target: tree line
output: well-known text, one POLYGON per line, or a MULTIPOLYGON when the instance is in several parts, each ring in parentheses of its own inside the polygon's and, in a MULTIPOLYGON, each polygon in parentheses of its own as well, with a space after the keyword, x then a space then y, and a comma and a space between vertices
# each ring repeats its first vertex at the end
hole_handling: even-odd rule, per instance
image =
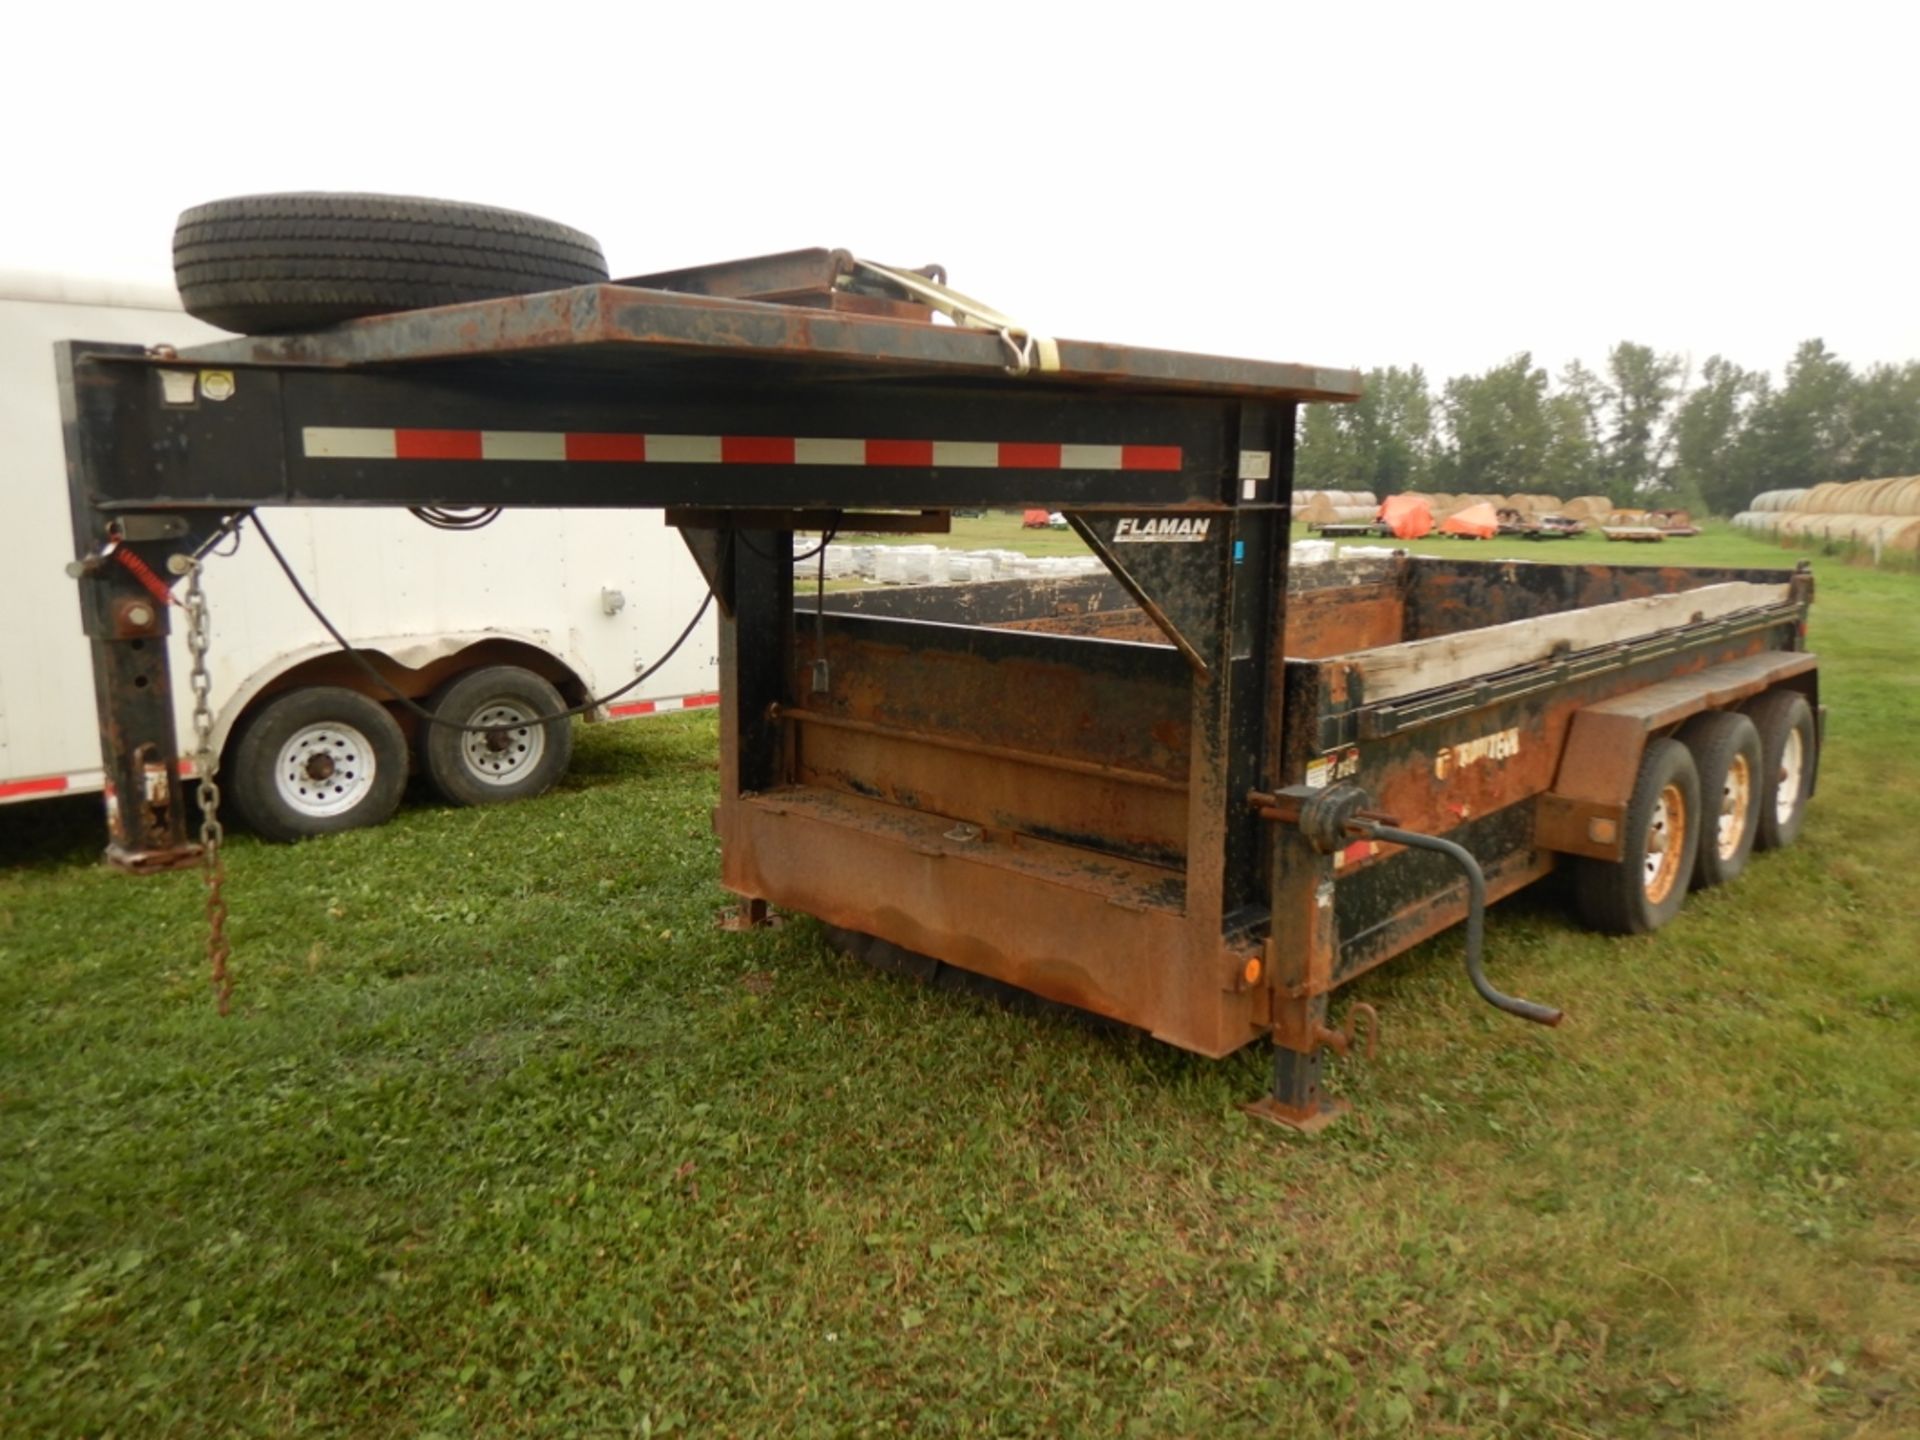
POLYGON ((1492 493, 1604 494, 1621 506, 1677 506, 1724 515, 1740 511, 1761 491, 1856 478, 1920 473, 1920 361, 1853 368, 1815 338, 1799 345, 1780 382, 1715 354, 1694 373, 1682 357, 1625 340, 1612 348, 1599 372, 1575 360, 1553 378, 1525 352, 1480 374, 1454 376, 1434 391, 1421 367, 1376 369, 1365 373, 1365 395, 1353 405, 1307 405, 1298 441, 1295 484, 1302 489, 1492 493))

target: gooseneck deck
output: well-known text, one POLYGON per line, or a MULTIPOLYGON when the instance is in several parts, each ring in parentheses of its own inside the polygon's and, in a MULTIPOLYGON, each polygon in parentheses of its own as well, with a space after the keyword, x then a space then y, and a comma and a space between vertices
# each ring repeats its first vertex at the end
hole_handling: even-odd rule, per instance
POLYGON ((1786 690, 1812 697, 1813 659, 1800 649, 1811 579, 1792 573, 1381 560, 1289 572, 1289 507, 1297 407, 1359 394, 1353 372, 1059 341, 1056 367, 1010 374, 1005 336, 928 322, 908 295, 860 300, 835 293, 831 257, 817 254, 364 320, 321 334, 232 341, 176 355, 73 342, 60 350, 83 621, 93 644, 110 781, 111 856, 134 869, 181 862, 189 847, 163 634, 168 617, 130 567, 97 561, 118 544, 159 574, 252 507, 274 505, 663 507, 681 528, 723 611, 719 830, 724 881, 756 919, 769 904, 1137 1026, 1175 1045, 1219 1057, 1265 1035, 1279 1046, 1273 1111, 1299 1124, 1323 1114, 1320 1057, 1348 1040, 1327 1016, 1334 988, 1469 913, 1469 887, 1447 855, 1391 838, 1409 831, 1454 839, 1478 857, 1494 899, 1575 855, 1597 868, 1642 865, 1642 753, 1694 716, 1786 690), (1062 509, 1113 578, 1088 587, 997 587, 814 611, 796 604, 792 532, 935 527, 957 506, 1062 509))

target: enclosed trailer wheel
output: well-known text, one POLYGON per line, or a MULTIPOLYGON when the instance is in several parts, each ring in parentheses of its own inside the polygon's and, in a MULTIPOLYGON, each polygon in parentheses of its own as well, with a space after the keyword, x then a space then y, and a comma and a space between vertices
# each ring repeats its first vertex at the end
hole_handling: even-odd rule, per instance
POLYGON ((572 724, 566 717, 539 723, 539 717, 556 715, 567 706, 552 684, 529 670, 505 665, 485 667, 453 679, 436 694, 430 706, 439 723, 425 725, 420 750, 428 782, 442 798, 457 806, 496 803, 542 794, 563 775, 571 758, 572 724))
POLYGON ((1751 852, 1761 807, 1761 739, 1752 721, 1739 712, 1709 711, 1692 718, 1678 734, 1694 758, 1702 800, 1702 819, 1693 882, 1696 889, 1730 882, 1741 873, 1751 852))
POLYGON ((1818 737, 1812 708, 1802 694, 1789 690, 1774 690, 1761 695, 1745 708, 1760 736, 1762 786, 1755 846, 1764 851, 1792 845, 1801 829, 1812 788, 1817 758, 1818 737))
POLYGON ((395 719, 385 708, 362 694, 340 687, 314 686, 293 690, 268 702, 247 722, 220 777, 236 811, 251 830, 269 840, 288 841, 382 823, 395 812, 404 790, 408 767, 405 740, 395 719))
POLYGON ((1574 898, 1581 917, 1592 928, 1612 934, 1644 934, 1658 929, 1676 914, 1686 898, 1696 858, 1700 805, 1699 777, 1691 753, 1681 741, 1662 738, 1647 744, 1625 819, 1626 854, 1620 861, 1578 860, 1574 872, 1574 898))
POLYGON ((316 329, 359 317, 567 288, 606 281, 609 273, 598 242, 589 235, 546 219, 493 207, 420 198, 348 193, 281 193, 229 198, 192 207, 178 218, 172 250, 177 288, 188 314, 222 328, 252 335, 316 329))

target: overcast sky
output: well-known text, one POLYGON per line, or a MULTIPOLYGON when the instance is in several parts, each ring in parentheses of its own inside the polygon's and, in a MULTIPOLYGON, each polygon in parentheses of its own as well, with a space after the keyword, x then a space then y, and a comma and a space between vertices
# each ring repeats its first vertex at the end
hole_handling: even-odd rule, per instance
POLYGON ((166 281, 174 215, 201 199, 275 189, 359 189, 484 201, 552 216, 598 235, 616 276, 807 245, 840 246, 892 264, 945 263, 954 284, 1049 334, 1340 365, 1423 363, 1434 377, 1489 366, 1524 348, 1554 368, 1625 338, 1777 370, 1800 339, 1817 334, 1855 364, 1920 358, 1914 257, 1920 8, 1910 4, 1260 4, 844 6, 267 4, 155 5, 18 6, 4 23, 7 198, 0 209, 0 266, 166 281))

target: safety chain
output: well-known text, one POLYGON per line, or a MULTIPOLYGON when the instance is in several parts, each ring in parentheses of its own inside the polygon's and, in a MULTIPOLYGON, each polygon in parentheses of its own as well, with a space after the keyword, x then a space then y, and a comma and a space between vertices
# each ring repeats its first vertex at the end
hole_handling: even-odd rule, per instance
POLYGON ((211 678, 206 661, 211 641, 208 605, 202 585, 202 565, 194 559, 177 555, 172 562, 176 569, 185 561, 186 642, 191 656, 190 683, 193 698, 194 762, 198 780, 197 796, 202 815, 199 834, 206 896, 207 948, 211 982, 221 1016, 229 1013, 232 983, 228 970, 230 945, 226 932, 228 908, 224 895, 223 827, 219 818, 220 792, 214 776, 218 762, 213 743, 214 717, 211 702, 211 678))

